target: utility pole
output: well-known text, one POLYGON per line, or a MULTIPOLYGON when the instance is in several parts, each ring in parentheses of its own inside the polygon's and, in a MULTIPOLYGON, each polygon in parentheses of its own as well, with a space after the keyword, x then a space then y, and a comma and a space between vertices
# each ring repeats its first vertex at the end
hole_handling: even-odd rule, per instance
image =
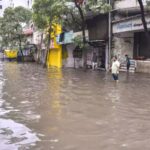
MULTIPOLYGON (((112 25, 111 24, 112 20, 111 15, 111 11, 109 11, 108 18, 108 67, 110 67, 111 61, 111 49, 112 35, 112 25)), ((108 0, 108 3, 111 7, 111 0, 108 0)))

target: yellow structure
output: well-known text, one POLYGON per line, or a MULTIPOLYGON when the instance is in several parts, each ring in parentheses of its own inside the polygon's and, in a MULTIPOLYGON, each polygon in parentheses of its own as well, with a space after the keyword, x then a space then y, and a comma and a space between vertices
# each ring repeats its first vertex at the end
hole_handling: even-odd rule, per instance
POLYGON ((12 59, 17 58, 17 54, 19 52, 16 50, 4 50, 4 55, 8 58, 12 59))
POLYGON ((61 68, 62 66, 62 46, 58 44, 57 43, 57 35, 59 35, 62 31, 62 27, 59 25, 57 24, 53 26, 53 33, 51 35, 51 41, 50 50, 48 54, 47 61, 47 66, 50 67, 54 67, 61 68))

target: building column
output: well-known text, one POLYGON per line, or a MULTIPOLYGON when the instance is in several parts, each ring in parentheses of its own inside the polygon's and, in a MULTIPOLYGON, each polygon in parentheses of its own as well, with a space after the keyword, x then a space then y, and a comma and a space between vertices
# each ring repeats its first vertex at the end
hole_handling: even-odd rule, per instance
POLYGON ((105 67, 106 71, 109 71, 109 66, 110 68, 109 64, 110 66, 109 61, 110 61, 109 58, 109 49, 108 42, 106 43, 105 52, 105 67))

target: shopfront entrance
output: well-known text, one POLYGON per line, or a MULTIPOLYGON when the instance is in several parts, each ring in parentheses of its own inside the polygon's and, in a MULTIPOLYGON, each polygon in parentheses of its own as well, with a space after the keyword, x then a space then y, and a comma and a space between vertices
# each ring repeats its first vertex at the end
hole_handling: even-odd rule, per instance
POLYGON ((134 36, 134 58, 137 59, 150 59, 150 40, 146 35, 144 32, 137 32, 139 33, 135 33, 134 36))
POLYGON ((97 59, 97 68, 100 69, 106 69, 106 42, 104 41, 93 41, 89 42, 89 43, 91 47, 91 51, 89 52, 92 53, 88 55, 91 57, 89 57, 91 60, 92 61, 93 54, 96 53, 97 59))

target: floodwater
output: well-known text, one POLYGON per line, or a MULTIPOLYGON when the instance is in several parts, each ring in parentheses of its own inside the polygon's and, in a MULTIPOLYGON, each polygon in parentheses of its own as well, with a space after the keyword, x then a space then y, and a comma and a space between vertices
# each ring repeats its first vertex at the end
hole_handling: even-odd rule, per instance
POLYGON ((150 75, 146 74, 132 74, 120 73, 120 82, 116 84, 112 80, 110 74, 98 71, 86 71, 70 69, 59 70, 57 69, 51 69, 48 71, 39 65, 33 64, 19 64, 12 62, 0 62, 0 150, 143 150, 150 150, 150 75))

